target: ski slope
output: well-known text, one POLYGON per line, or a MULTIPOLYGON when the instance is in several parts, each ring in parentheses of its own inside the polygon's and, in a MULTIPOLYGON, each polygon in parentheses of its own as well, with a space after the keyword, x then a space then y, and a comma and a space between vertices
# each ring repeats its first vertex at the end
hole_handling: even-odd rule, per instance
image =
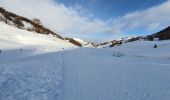
POLYGON ((145 41, 138 41, 124 44, 118 47, 108 48, 78 48, 71 44, 66 41, 59 40, 54 38, 50 36, 38 34, 16 29, 10 26, 0 23, 0 47, 2 51, 0 54, 0 100, 170 100, 170 41, 155 41, 151 42, 145 41), (158 44, 158 48, 153 48, 155 43, 158 44))

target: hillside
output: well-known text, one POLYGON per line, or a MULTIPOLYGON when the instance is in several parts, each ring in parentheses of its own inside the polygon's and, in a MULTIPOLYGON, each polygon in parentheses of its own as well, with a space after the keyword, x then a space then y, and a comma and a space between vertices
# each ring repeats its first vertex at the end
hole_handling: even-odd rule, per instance
POLYGON ((58 49, 68 48, 77 47, 71 43, 66 41, 67 40, 62 40, 58 38, 56 38, 51 35, 37 34, 32 32, 28 32, 28 31, 15 28, 6 24, 2 22, 0 22, 0 45, 1 45, 0 49, 18 49, 29 48, 29 47, 33 49, 33 48, 40 49, 51 50, 56 51, 54 50, 58 49))
POLYGON ((168 27, 162 30, 161 31, 154 34, 152 35, 156 38, 159 38, 159 40, 166 40, 170 39, 170 26, 168 26, 168 27))
POLYGON ((1 21, 9 25, 15 26, 17 28, 29 31, 38 33, 42 34, 51 35, 54 37, 58 38, 62 40, 67 40, 71 43, 77 46, 81 46, 79 47, 83 46, 77 41, 71 38, 64 38, 57 33, 54 32, 42 25, 40 20, 36 18, 34 18, 31 20, 27 18, 20 16, 11 12, 5 10, 4 8, 0 7, 0 21, 1 21))

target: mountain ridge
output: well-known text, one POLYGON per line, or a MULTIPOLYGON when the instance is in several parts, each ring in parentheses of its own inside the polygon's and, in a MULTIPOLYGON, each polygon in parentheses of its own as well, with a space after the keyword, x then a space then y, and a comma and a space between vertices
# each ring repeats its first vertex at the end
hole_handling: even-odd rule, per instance
POLYGON ((42 25, 40 20, 37 18, 33 18, 33 20, 31 20, 27 18, 16 14, 8 11, 1 7, 0 8, 0 21, 2 21, 6 23, 7 24, 12 25, 20 29, 23 29, 29 31, 38 33, 43 34, 50 35, 48 34, 54 35, 52 36, 58 38, 62 40, 66 40, 73 44, 77 46, 82 47, 82 45, 77 41, 71 38, 64 38, 60 35, 59 34, 54 32, 42 25), (28 25, 25 25, 26 24, 28 25), (29 27, 26 27, 27 26, 29 27))

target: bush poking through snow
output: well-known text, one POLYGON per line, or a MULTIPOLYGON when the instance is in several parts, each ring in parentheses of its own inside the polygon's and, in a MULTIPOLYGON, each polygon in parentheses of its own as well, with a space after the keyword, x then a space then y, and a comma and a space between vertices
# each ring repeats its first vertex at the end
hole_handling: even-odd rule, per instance
POLYGON ((119 52, 116 52, 112 55, 116 57, 121 57, 125 55, 119 52))
POLYGON ((154 48, 157 48, 158 47, 156 43, 154 46, 154 48))
POLYGON ((16 17, 14 20, 15 27, 16 25, 19 29, 20 28, 24 27, 24 25, 20 18, 21 17, 16 17))
POLYGON ((37 18, 33 18, 32 21, 37 24, 40 25, 42 25, 41 21, 39 21, 41 20, 37 18))
POLYGON ((118 42, 117 46, 123 45, 122 44, 121 40, 120 42, 118 42))

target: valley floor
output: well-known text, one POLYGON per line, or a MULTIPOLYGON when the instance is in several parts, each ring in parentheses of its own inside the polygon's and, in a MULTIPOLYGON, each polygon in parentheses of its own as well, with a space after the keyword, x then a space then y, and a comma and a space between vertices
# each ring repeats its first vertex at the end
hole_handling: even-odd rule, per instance
POLYGON ((155 42, 150 42, 142 41, 136 41, 138 42, 128 43, 123 45, 119 47, 100 49, 92 48, 77 48, 70 50, 59 50, 55 52, 48 52, 44 50, 35 49, 29 48, 25 48, 21 51, 17 49, 4 50, 0 54, 0 100, 170 100, 170 41, 156 42, 158 44, 158 48, 154 49, 153 46, 155 42))

